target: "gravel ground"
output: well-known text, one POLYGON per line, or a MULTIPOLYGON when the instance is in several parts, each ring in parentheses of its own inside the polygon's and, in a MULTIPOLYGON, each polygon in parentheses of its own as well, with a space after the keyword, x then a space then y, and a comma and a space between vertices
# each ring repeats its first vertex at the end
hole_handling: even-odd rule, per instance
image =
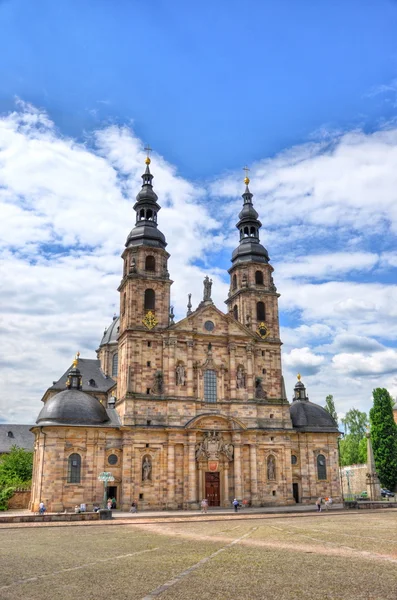
POLYGON ((397 512, 380 511, 371 513, 323 514, 303 518, 291 517, 243 520, 223 519, 211 522, 130 524, 76 527, 30 527, 0 530, 0 600, 139 600, 157 598, 164 600, 292 600, 297 599, 314 600, 343 599, 388 600, 397 598, 397 512))

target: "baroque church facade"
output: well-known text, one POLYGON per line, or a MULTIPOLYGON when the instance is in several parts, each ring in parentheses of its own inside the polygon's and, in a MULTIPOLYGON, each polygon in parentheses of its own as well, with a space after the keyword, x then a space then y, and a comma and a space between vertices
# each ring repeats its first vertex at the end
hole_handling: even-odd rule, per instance
POLYGON ((143 509, 196 509, 203 498, 207 498, 210 506, 230 507, 233 497, 255 506, 313 503, 320 495, 340 499, 338 464, 338 428, 331 416, 321 407, 309 401, 299 376, 291 404, 285 392, 282 375, 277 292, 268 253, 259 238, 260 223, 246 177, 242 208, 237 224, 239 242, 231 257, 230 286, 224 314, 215 306, 211 298, 212 282, 207 276, 204 281, 203 299, 194 311, 189 297, 186 317, 176 323, 170 301, 171 278, 168 269, 167 242, 157 223, 160 206, 152 184, 150 161, 147 157, 142 188, 135 199, 136 224, 128 236, 122 256, 123 267, 120 285, 120 314, 105 332, 94 360, 77 357, 72 366, 43 396, 44 405, 32 430, 35 435, 35 449, 31 509, 36 510, 41 499, 51 511, 62 511, 84 502, 89 508, 103 499, 103 483, 97 478, 101 472, 109 472, 114 477, 108 492, 126 510, 134 500, 143 509))

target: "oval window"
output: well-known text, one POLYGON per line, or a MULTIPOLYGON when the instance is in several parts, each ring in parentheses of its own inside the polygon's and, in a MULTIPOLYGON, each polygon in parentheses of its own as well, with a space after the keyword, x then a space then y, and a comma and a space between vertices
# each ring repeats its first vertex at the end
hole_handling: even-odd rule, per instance
POLYGON ((113 454, 110 454, 108 458, 108 462, 110 465, 114 465, 117 464, 118 460, 118 459, 117 455, 113 454))
POLYGON ((209 320, 205 322, 204 327, 206 330, 210 332, 214 330, 215 326, 213 322, 209 320))

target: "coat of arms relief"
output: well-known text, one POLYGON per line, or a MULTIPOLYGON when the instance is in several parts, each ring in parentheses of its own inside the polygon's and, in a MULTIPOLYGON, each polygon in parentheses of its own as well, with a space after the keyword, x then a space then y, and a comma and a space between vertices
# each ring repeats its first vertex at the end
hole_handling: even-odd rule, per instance
MULTIPOLYGON (((228 462, 233 460, 234 448, 232 444, 225 442, 220 432, 213 431, 211 432, 206 432, 202 441, 196 445, 196 450, 195 452, 196 460, 199 461, 203 459, 207 459, 209 464, 212 463, 212 466, 218 465, 219 461, 223 456, 227 458, 228 462)), ((216 470, 218 469, 210 468, 210 470, 216 470)))

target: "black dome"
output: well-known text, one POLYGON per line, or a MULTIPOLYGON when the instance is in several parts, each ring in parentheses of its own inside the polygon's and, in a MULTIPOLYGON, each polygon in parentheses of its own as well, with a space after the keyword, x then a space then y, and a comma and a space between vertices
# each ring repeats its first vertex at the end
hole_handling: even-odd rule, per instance
POLYGON ((97 399, 77 389, 67 389, 55 395, 48 400, 40 413, 36 422, 39 425, 101 425, 110 420, 105 408, 97 399))
POLYGON ((316 431, 320 430, 330 432, 338 432, 338 427, 332 416, 322 407, 307 400, 295 400, 290 407, 290 412, 292 423, 294 428, 304 430, 316 431))

